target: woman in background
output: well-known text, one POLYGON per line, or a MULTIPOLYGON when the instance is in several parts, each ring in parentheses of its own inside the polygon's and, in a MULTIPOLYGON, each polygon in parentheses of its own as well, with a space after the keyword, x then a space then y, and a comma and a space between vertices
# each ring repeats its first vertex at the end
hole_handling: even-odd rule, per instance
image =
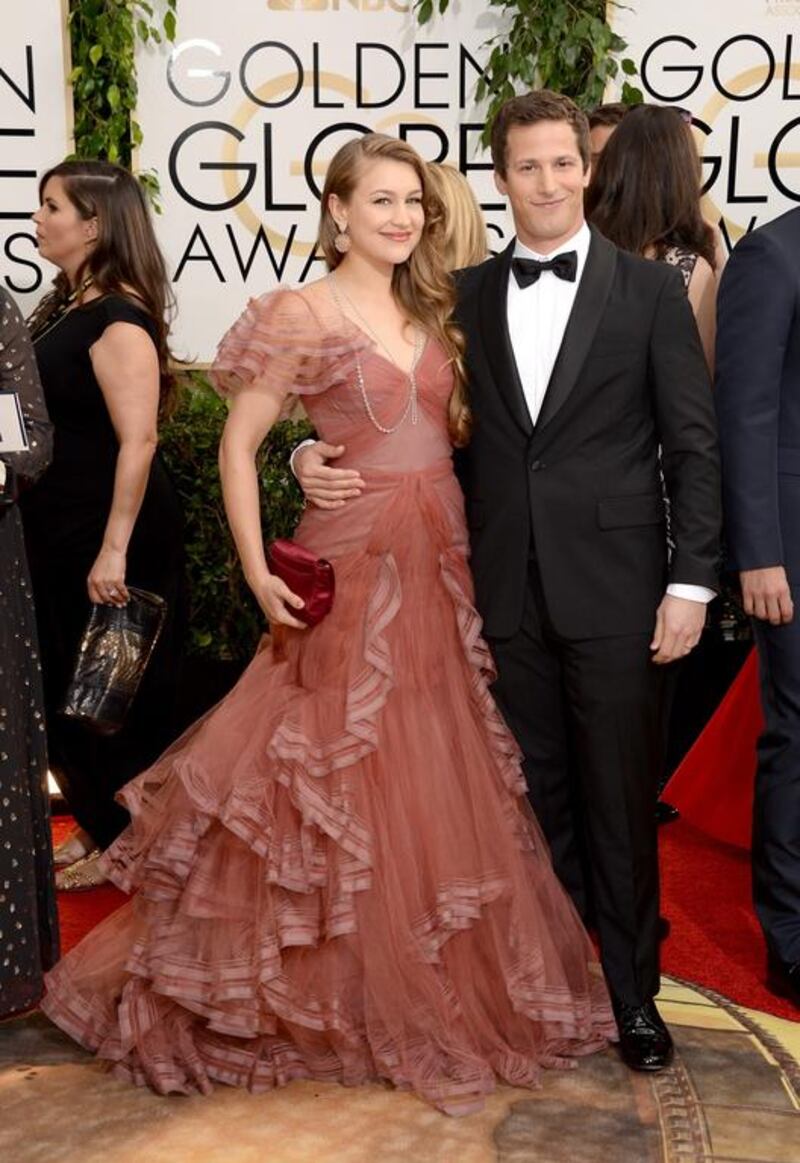
POLYGON ((117 790, 155 758, 170 740, 180 652, 182 600, 182 521, 177 497, 157 450, 157 419, 169 409, 174 387, 168 368, 167 324, 168 282, 141 186, 129 172, 108 162, 68 161, 47 172, 40 182, 40 208, 34 216, 40 253, 60 269, 53 288, 31 318, 37 362, 54 430, 54 453, 51 468, 24 497, 22 506, 40 633, 51 766, 79 828, 56 852, 59 888, 87 888, 103 880, 96 860, 125 826, 128 814, 113 800, 117 790), (58 716, 92 603, 125 604, 128 584, 156 592, 167 600, 167 621, 124 728, 115 736, 101 737, 82 724, 58 716))
POLYGON ((446 271, 455 271, 484 262, 489 255, 486 225, 479 203, 466 177, 455 167, 446 163, 428 163, 427 170, 431 188, 443 208, 442 237, 439 256, 446 271))
POLYGON ((633 107, 620 122, 602 151, 586 195, 587 219, 619 248, 679 267, 697 323, 709 368, 713 372, 717 281, 715 272, 718 263, 714 230, 703 218, 701 207, 701 162, 690 128, 681 111, 673 107, 645 104, 633 107))
POLYGON ((34 1006, 41 997, 43 974, 58 958, 58 932, 53 875, 42 687, 34 609, 20 517, 16 503, 19 489, 31 484, 45 469, 51 454, 52 437, 30 338, 17 308, 4 290, 0 290, 0 391, 18 394, 29 448, 25 451, 0 453, 0 886, 0 949, 0 1019, 34 1006))

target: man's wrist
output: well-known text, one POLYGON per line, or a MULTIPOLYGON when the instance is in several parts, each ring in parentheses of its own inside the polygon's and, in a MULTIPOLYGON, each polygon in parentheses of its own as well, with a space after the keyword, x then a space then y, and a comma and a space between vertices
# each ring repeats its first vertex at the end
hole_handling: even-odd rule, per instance
POLYGON ((292 451, 289 458, 289 464, 290 470, 297 480, 297 473, 295 467, 295 458, 302 449, 316 443, 316 440, 312 438, 307 438, 299 443, 292 451))
POLYGON ((707 587, 692 584, 678 583, 672 583, 667 586, 666 593, 669 596, 680 598, 704 604, 707 604, 716 597, 715 591, 707 587))

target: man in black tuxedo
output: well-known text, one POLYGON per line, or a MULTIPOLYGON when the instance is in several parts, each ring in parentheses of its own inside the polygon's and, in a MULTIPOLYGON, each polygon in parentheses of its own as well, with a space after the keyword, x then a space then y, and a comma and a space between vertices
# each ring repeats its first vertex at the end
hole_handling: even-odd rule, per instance
MULTIPOLYGON (((474 434, 457 465, 465 494, 477 604, 497 667, 495 696, 523 751, 530 798, 550 845, 556 871, 585 917, 590 897, 605 971, 614 998, 623 1056, 636 1069, 659 1070, 671 1058, 671 1040, 652 1000, 658 989, 658 872, 654 807, 662 761, 662 666, 687 654, 699 639, 715 581, 720 513, 716 431, 706 364, 680 276, 673 268, 622 253, 583 222, 583 193, 589 177, 589 134, 586 116, 567 98, 544 92, 513 99, 501 110, 494 125, 492 149, 498 187, 511 204, 518 237, 502 255, 459 274, 458 320, 464 332, 474 434), (662 473, 670 503, 671 561, 668 546, 662 473)), ((320 455, 339 451, 320 446, 297 467, 302 486, 326 505, 358 485, 345 470, 320 469, 320 455)))
POLYGON ((759 657, 765 729, 759 741, 752 850, 754 902, 768 945, 770 984, 800 1006, 800 620, 795 615, 800 577, 800 209, 795 209, 743 238, 734 249, 719 288, 716 397, 723 462, 723 483, 729 565, 739 571, 745 611, 752 616, 759 657))
POLYGON ((542 91, 513 99, 501 110, 493 126, 492 151, 498 187, 510 201, 518 236, 504 253, 460 276, 458 319, 465 334, 474 430, 462 464, 477 601, 499 673, 494 693, 523 750, 531 801, 551 846, 556 870, 585 916, 589 902, 600 940, 603 965, 615 1001, 624 1055, 632 1066, 655 1070, 670 1060, 670 1041, 652 1000, 658 989, 658 872, 654 806, 662 757, 662 667, 687 654, 698 641, 716 580, 720 515, 717 445, 710 384, 691 310, 676 270, 618 250, 583 222, 583 191, 589 179, 588 127, 583 114, 566 98, 542 91), (669 499, 672 551, 669 555, 664 491, 669 499))

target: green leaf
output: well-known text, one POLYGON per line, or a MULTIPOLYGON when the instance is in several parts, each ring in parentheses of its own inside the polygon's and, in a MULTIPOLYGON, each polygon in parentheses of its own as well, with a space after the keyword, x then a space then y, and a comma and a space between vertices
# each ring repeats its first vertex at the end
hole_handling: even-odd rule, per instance
POLYGON ((637 74, 638 70, 635 62, 630 58, 624 58, 621 62, 622 72, 628 76, 633 76, 637 74))
POLYGON ((642 103, 644 99, 644 95, 640 89, 625 82, 622 88, 622 100, 625 104, 634 105, 642 103))
POLYGON ((102 44, 96 43, 90 49, 89 54, 89 58, 92 64, 96 66, 103 57, 104 50, 102 44))
POLYGON ((108 88, 106 94, 108 103, 111 109, 115 111, 120 107, 120 91, 117 85, 112 83, 108 88))
POLYGON ((174 42, 176 35, 176 17, 174 11, 167 11, 164 17, 163 25, 166 36, 170 42, 174 42))

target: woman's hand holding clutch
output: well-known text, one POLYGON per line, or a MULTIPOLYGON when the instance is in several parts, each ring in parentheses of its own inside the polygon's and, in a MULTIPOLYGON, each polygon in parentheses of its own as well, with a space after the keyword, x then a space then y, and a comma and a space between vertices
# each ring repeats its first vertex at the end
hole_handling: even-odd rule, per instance
POLYGON ((120 608, 127 603, 129 596, 125 582, 126 568, 126 554, 119 550, 103 546, 88 576, 87 583, 88 594, 92 603, 114 605, 120 608))
POLYGON ((304 601, 291 590, 281 578, 273 574, 267 574, 263 579, 251 587, 258 602, 270 625, 284 625, 299 629, 306 629, 306 625, 291 614, 291 609, 303 609, 304 601))

